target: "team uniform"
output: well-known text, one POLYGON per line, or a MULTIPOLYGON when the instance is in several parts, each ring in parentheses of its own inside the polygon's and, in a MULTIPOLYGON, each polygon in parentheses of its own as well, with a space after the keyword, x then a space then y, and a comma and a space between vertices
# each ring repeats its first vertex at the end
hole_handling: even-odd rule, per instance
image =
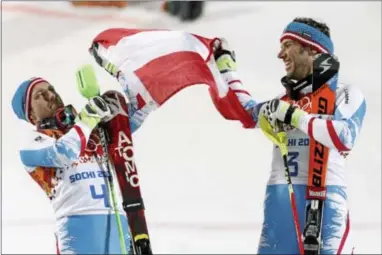
MULTIPOLYGON (((108 173, 102 165, 102 148, 99 137, 96 132, 92 132, 86 126, 76 125, 66 134, 58 130, 45 130, 31 133, 30 143, 20 150, 21 159, 31 177, 35 180, 46 193, 50 200, 53 208, 56 222, 56 229, 55 234, 57 242, 57 253, 62 254, 121 254, 118 232, 114 211, 111 207, 107 181, 108 173)), ((125 241, 128 245, 130 239, 128 228, 127 219, 123 210, 119 207, 125 241)))
MULTIPOLYGON (((345 85, 339 85, 336 93, 337 97, 334 116, 325 116, 320 119, 310 116, 302 120, 301 130, 296 128, 287 131, 288 143, 288 165, 291 172, 293 187, 297 202, 297 207, 300 223, 305 222, 306 189, 308 177, 309 155, 309 133, 318 141, 330 148, 329 153, 326 181, 327 187, 327 195, 323 215, 322 230, 323 244, 321 250, 321 254, 348 254, 352 251, 349 245, 345 251, 344 244, 353 245, 346 242, 350 228, 350 223, 347 198, 346 171, 346 157, 352 148, 361 129, 366 107, 365 100, 361 92, 353 86, 345 85)), ((284 253, 292 253, 298 250, 296 235, 287 234, 295 232, 287 185, 284 174, 284 165, 279 149, 275 146, 273 150, 272 169, 265 196, 264 211, 264 219, 259 249, 259 254, 284 253)), ((304 96, 301 100, 291 103, 309 112, 310 108, 309 96, 304 96)), ((282 100, 289 100, 285 95, 282 100)))
MULTIPOLYGON (((329 154, 326 178, 327 196, 323 213, 322 232, 323 243, 321 249, 321 254, 350 254, 352 250, 351 243, 346 242, 350 228, 350 222, 347 198, 346 171, 346 158, 349 152, 353 147, 361 130, 366 110, 366 102, 362 92, 352 85, 339 84, 336 90, 335 113, 331 115, 308 114, 301 118, 297 128, 291 127, 287 128, 288 148, 288 164, 296 200, 301 232, 303 231, 305 219, 306 193, 308 180, 309 158, 309 149, 310 137, 329 148, 329 154)), ((264 206, 264 219, 258 249, 258 254, 294 254, 299 253, 295 227, 293 219, 287 183, 285 177, 285 168, 279 147, 274 146, 271 167, 271 171, 266 190, 264 206)), ((259 109, 262 104, 255 101, 246 91, 237 75, 235 69, 221 74, 230 88, 234 91, 242 106, 251 114, 254 121, 258 120, 259 109)), ((301 96, 299 100, 292 100, 285 94, 280 95, 279 98, 310 114, 312 104, 310 100, 312 89, 311 84, 300 90, 301 96)))
MULTIPOLYGON (((60 129, 42 129, 30 132, 26 139, 26 145, 20 149, 21 160, 30 176, 36 181, 50 199, 54 212, 56 224, 55 236, 57 241, 57 254, 122 254, 115 213, 111 202, 107 179, 108 175, 105 164, 102 147, 97 130, 93 130, 86 125, 79 122, 67 131, 60 129)), ((129 248, 130 240, 129 228, 127 218, 122 206, 122 202, 118 201, 118 207, 126 246, 129 248)), ((133 133, 140 125, 139 119, 132 119, 131 129, 133 133)), ((32 85, 40 80, 32 80, 32 85)))

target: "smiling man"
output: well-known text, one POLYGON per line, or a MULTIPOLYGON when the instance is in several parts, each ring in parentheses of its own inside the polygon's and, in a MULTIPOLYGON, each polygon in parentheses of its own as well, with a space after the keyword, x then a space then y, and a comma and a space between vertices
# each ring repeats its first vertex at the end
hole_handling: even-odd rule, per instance
MULTIPOLYGON (((256 122, 261 114, 267 119, 273 128, 277 128, 279 123, 284 124, 288 140, 288 161, 296 202, 301 234, 304 230, 305 226, 319 219, 311 218, 310 211, 306 211, 307 200, 311 194, 325 194, 325 200, 321 229, 321 240, 319 254, 349 254, 351 250, 347 238, 349 233, 350 225, 347 196, 346 173, 346 157, 353 148, 361 129, 366 110, 366 103, 362 92, 354 86, 337 83, 337 79, 331 79, 327 82, 335 85, 334 98, 334 114, 318 114, 312 112, 313 72, 313 67, 323 67, 320 75, 326 72, 331 65, 321 58, 327 54, 333 57, 334 47, 330 35, 330 29, 326 24, 318 22, 310 18, 296 18, 287 25, 280 38, 280 50, 277 56, 285 65, 286 74, 281 80, 285 92, 275 99, 261 103, 257 103, 245 93, 236 93, 243 107, 250 113, 256 122), (310 144, 320 143, 328 148, 328 158, 326 162, 326 189, 324 193, 315 191, 311 193, 309 182, 311 178, 310 165, 311 159, 310 144)), ((264 206, 264 220, 258 250, 258 254, 300 254, 300 248, 296 234, 296 228, 292 214, 292 208, 289 197, 288 186, 286 182, 284 164, 278 147, 274 145, 270 177, 267 185, 264 206)), ((222 76, 231 88, 243 92, 244 90, 235 68, 235 54, 223 43, 215 52, 215 59, 222 76)))

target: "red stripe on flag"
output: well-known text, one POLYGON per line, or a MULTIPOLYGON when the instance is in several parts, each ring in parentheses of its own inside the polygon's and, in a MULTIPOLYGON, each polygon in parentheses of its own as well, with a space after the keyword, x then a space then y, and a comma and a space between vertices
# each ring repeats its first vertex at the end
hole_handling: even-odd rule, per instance
POLYGON ((136 74, 144 85, 154 100, 161 105, 167 101, 172 96, 182 89, 191 85, 198 84, 205 84, 216 87, 216 84, 212 74, 202 57, 198 53, 192 52, 184 51, 182 52, 176 52, 154 59, 142 67, 135 71, 136 74))
POLYGON ((232 89, 229 89, 227 95, 223 98, 219 98, 217 92, 214 91, 214 88, 211 87, 209 90, 210 95, 214 104, 216 108, 220 113, 223 117, 229 120, 240 120, 244 127, 245 128, 253 128, 256 126, 256 122, 252 118, 251 113, 247 112, 243 107, 232 89))
POLYGON ((136 99, 137 97, 137 109, 139 110, 143 108, 146 104, 145 100, 143 98, 140 94, 137 94, 136 99))
POLYGON ((327 125, 327 129, 331 138, 333 143, 338 150, 341 151, 349 151, 349 149, 343 145, 334 128, 333 124, 331 120, 328 120, 326 121, 327 125))
MULTIPOLYGON (((224 95, 220 93, 214 77, 206 63, 212 55, 212 46, 214 41, 219 39, 209 39, 193 34, 194 36, 210 50, 208 58, 204 60, 199 53, 188 51, 179 51, 152 59, 152 60, 134 72, 139 78, 143 85, 154 101, 160 105, 164 104, 168 99, 179 91, 186 87, 198 84, 205 84, 210 86, 209 92, 215 105, 221 114, 227 119, 240 120, 244 126, 253 127, 256 123, 251 119, 251 114, 247 113, 240 103, 232 90, 228 90, 228 94, 224 95)), ((99 43, 106 48, 119 42, 122 38, 146 31, 169 31, 167 30, 129 29, 110 29, 100 33, 93 41, 99 43)))
POLYGON ((196 34, 191 34, 194 36, 201 42, 209 49, 213 48, 212 47, 211 43, 215 40, 213 39, 206 38, 196 34))
POLYGON ((212 50, 214 43, 217 40, 221 40, 217 38, 212 39, 206 38, 195 34, 191 34, 195 37, 201 42, 208 48, 210 52, 208 56, 207 57, 206 61, 207 63, 210 59, 213 53, 213 50, 212 50))

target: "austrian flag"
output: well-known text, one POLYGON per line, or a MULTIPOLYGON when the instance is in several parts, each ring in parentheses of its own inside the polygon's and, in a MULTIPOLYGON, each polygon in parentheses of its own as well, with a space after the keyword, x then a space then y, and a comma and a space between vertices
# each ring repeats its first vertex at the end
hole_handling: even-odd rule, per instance
POLYGON ((217 38, 211 39, 181 31, 159 30, 127 29, 114 28, 102 32, 96 36, 90 49, 98 63, 118 79, 121 74, 124 81, 118 80, 130 97, 135 97, 142 108, 145 104, 155 105, 154 109, 159 107, 179 91, 189 86, 204 84, 208 85, 211 98, 216 108, 224 118, 231 120, 239 120, 246 128, 254 125, 250 114, 244 110, 234 92, 222 78, 217 68, 212 53, 212 45, 217 38))

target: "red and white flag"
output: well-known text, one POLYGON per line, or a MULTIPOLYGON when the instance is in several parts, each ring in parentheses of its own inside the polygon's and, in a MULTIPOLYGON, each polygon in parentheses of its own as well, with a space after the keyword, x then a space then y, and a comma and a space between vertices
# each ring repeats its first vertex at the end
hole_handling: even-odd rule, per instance
POLYGON ((203 84, 208 85, 211 98, 217 109, 224 118, 231 120, 239 120, 246 127, 253 127, 255 124, 250 114, 245 111, 234 92, 222 78, 217 68, 212 53, 212 45, 217 38, 211 39, 181 31, 160 30, 126 29, 114 28, 102 32, 96 36, 92 43, 98 43, 97 54, 101 59, 113 64, 123 75, 123 81, 119 80, 124 90, 128 90, 129 96, 137 97, 140 107, 149 103, 155 108, 159 107, 179 91, 189 86, 203 84))

